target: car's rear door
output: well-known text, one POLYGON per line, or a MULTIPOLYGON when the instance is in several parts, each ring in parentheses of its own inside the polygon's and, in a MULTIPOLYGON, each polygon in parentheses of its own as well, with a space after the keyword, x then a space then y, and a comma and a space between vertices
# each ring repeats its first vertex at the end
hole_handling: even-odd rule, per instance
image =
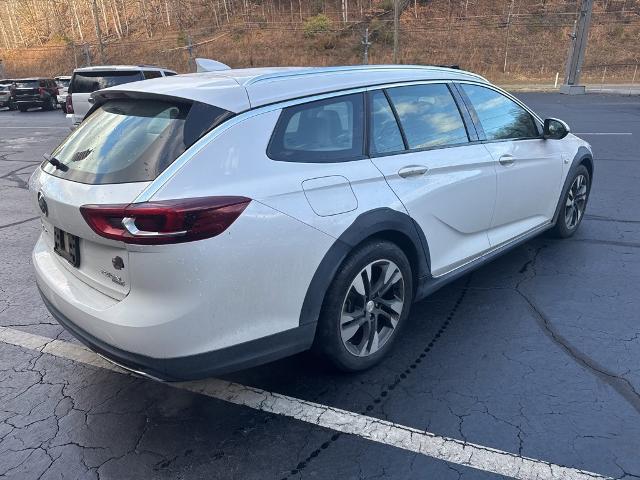
POLYGON ((369 153, 374 163, 384 175, 388 183, 425 234, 430 254, 431 272, 434 276, 442 275, 470 261, 490 248, 487 232, 490 225, 495 202, 496 180, 494 161, 484 146, 478 141, 470 119, 462 120, 468 116, 464 106, 460 107, 447 83, 423 83, 385 89, 372 89, 368 92, 370 104, 369 153))
POLYGON ((479 134, 496 162, 497 180, 497 191, 495 212, 489 233, 489 237, 492 247, 498 246, 549 223, 554 213, 561 187, 563 160, 559 142, 548 141, 542 138, 542 132, 538 123, 528 111, 512 99, 490 86, 461 82, 458 86, 476 122, 479 134))

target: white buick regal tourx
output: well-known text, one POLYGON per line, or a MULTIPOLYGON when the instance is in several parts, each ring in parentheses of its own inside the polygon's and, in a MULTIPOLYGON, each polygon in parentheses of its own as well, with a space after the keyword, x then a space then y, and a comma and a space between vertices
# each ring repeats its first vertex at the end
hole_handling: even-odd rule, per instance
POLYGON ((563 121, 543 120, 516 99, 475 74, 446 68, 401 66, 365 66, 359 67, 235 70, 176 76, 121 85, 93 93, 94 105, 81 125, 49 156, 31 178, 30 188, 42 214, 42 232, 33 252, 37 283, 51 315, 90 348, 130 370, 165 380, 198 378, 271 360, 313 347, 338 367, 355 372, 381 361, 398 336, 413 302, 520 243, 550 228, 560 238, 574 234, 584 214, 594 170, 590 145, 570 134, 563 121))

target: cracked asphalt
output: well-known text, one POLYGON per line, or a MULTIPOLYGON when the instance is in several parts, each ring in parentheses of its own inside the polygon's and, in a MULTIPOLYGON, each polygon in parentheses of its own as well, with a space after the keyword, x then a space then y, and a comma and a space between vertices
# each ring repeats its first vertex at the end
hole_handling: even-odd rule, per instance
MULTIPOLYGON (((358 375, 339 374, 320 367, 306 354, 225 376, 227 380, 358 413, 467 442, 617 478, 640 478, 640 156, 640 97, 597 95, 574 97, 540 93, 518 95, 542 115, 563 118, 594 147, 596 172, 586 218, 576 236, 568 241, 539 237, 416 304, 404 334, 388 359, 378 367, 358 375), (596 135, 592 133, 632 133, 628 135, 596 135)), ((497 475, 413 453, 279 415, 264 412, 0 342, 0 479, 334 479, 496 479, 497 475)), ((68 132, 61 112, 14 112, 0 111, 0 326, 71 342, 76 342, 47 314, 36 289, 29 256, 39 231, 38 215, 25 190, 29 174, 68 132)))

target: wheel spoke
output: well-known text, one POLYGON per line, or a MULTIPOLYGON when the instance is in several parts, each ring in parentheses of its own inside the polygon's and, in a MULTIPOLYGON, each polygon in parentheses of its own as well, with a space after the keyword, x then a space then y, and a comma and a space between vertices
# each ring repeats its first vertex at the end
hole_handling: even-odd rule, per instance
POLYGON ((352 284, 352 288, 361 296, 366 299, 366 290, 364 281, 362 273, 355 278, 352 284))
POLYGON ((341 335, 344 341, 348 341, 352 339, 356 334, 363 324, 367 322, 366 316, 364 312, 357 314, 349 314, 343 313, 341 319, 341 335))

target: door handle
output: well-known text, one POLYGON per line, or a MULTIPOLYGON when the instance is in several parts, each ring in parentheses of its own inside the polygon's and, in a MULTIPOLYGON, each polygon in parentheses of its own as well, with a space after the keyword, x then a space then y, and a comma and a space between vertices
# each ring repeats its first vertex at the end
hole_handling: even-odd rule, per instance
POLYGON ((499 157, 499 163, 504 166, 509 166, 515 163, 515 159, 514 155, 506 154, 499 157))
POLYGON ((411 166, 406 166, 402 168, 398 171, 398 175, 403 178, 418 176, 425 174, 428 170, 428 167, 420 165, 409 165, 411 166))

